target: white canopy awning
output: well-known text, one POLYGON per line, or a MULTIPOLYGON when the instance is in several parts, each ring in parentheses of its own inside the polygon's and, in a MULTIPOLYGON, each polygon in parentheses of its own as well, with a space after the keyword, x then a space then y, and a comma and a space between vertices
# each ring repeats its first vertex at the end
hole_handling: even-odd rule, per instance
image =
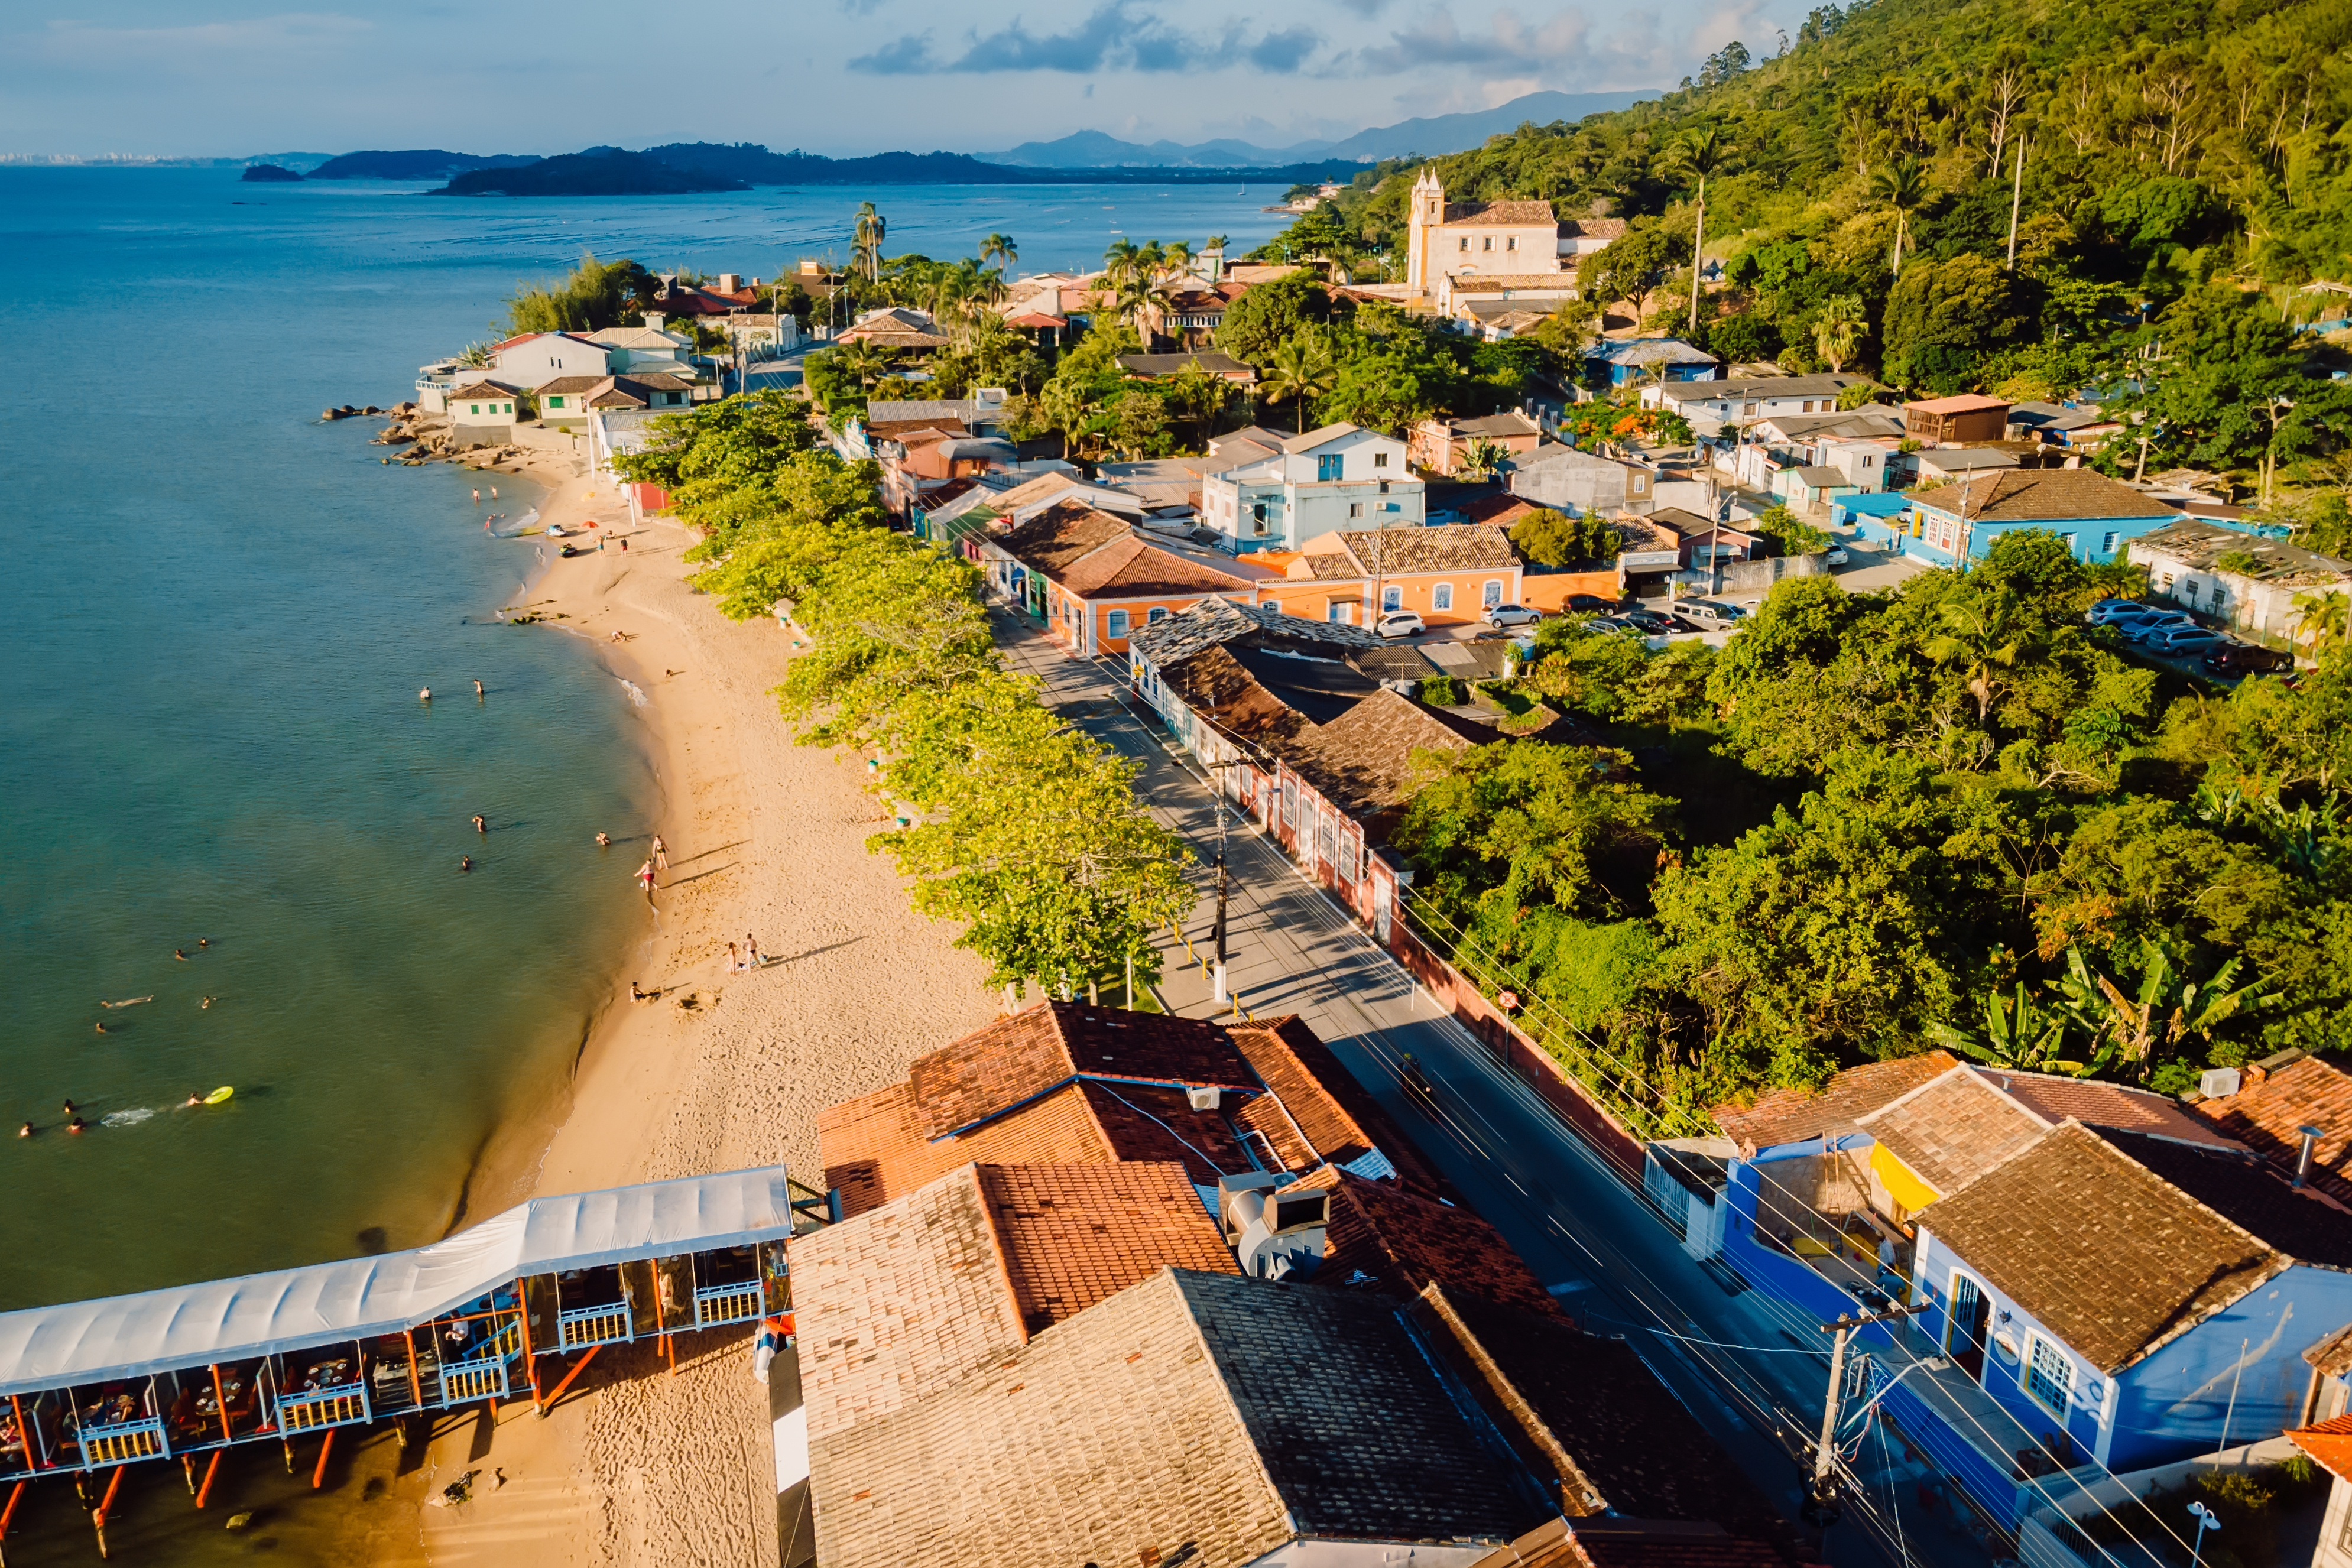
POLYGON ((793 1219, 785 1170, 777 1166, 531 1200, 430 1246, 402 1252, 0 1314, 0 1396, 97 1382, 398 1333, 455 1310, 518 1277, 788 1238, 793 1219))

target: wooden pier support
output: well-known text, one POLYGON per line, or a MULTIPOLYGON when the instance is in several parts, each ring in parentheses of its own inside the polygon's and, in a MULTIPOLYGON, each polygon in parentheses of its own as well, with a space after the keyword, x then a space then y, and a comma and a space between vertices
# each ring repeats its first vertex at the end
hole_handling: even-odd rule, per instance
POLYGON ((215 1449, 211 1457, 203 1481, 196 1493, 195 1507, 200 1510, 205 1507, 209 1494, 226 1450, 215 1449))
POLYGON ((320 1452, 314 1469, 312 1483, 313 1490, 320 1490, 322 1486, 335 1433, 331 1428, 325 1433, 320 1452))
POLYGON ((109 1552, 105 1534, 106 1519, 118 1493, 127 1464, 116 1466, 101 1501, 91 1516, 101 1560, 108 1558, 109 1552))
POLYGON ((602 1346, 593 1344, 572 1367, 543 1403, 534 1400, 534 1406, 538 1416, 544 1418, 581 1372, 593 1358, 602 1346))

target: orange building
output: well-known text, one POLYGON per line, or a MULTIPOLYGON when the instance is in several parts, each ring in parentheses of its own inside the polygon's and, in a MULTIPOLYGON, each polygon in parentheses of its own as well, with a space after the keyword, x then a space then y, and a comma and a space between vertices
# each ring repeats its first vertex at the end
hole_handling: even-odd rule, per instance
POLYGON ((1278 580, 1276 571, 1254 558, 1236 559, 1190 548, 1176 539, 1157 538, 1115 515, 1070 503, 1053 507, 1020 528, 986 542, 988 548, 1010 557, 1020 570, 1015 600, 1068 650, 1082 656, 1125 653, 1130 630, 1158 622, 1205 599, 1218 596, 1254 603, 1260 585, 1278 580))
POLYGON ((1259 601, 1280 604, 1289 614, 1365 626, 1390 611, 1413 611, 1432 627, 1472 622, 1488 604, 1519 602, 1523 574, 1520 559, 1503 529, 1487 525, 1469 524, 1363 531, 1334 531, 1308 539, 1297 553, 1254 555, 1247 559, 1282 565, 1283 580, 1260 587, 1259 601))

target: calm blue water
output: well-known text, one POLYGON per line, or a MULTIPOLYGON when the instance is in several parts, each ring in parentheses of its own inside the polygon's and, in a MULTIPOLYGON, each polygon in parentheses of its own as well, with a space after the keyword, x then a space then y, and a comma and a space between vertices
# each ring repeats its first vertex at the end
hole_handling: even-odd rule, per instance
POLYGON ((1278 227, 1270 187, 793 190, 653 201, 460 201, 371 183, 244 186, 223 172, 0 169, 0 329, 14 347, 17 387, 0 423, 0 943, 12 1000, 0 1029, 0 1124, 37 1123, 37 1138, 0 1140, 0 1310, 417 1244, 441 1234, 471 1161, 499 1113, 561 1082, 592 1006, 644 927, 628 877, 654 797, 627 702, 586 643, 490 622, 532 565, 533 542, 488 538, 462 470, 381 466, 373 420, 320 425, 322 406, 405 399, 416 365, 492 332, 512 286, 561 274, 581 252, 766 276, 848 244, 851 214, 870 194, 890 219, 888 249, 959 256, 992 230, 1015 235, 1022 270, 1087 265, 1113 239, 1230 237, 1244 250, 1278 227), (230 1083, 237 1095, 215 1111, 176 1110, 188 1092, 230 1083), (79 1138, 61 1131, 68 1096, 94 1125, 79 1138), (152 995, 153 1003, 109 1012, 97 1001, 152 995))

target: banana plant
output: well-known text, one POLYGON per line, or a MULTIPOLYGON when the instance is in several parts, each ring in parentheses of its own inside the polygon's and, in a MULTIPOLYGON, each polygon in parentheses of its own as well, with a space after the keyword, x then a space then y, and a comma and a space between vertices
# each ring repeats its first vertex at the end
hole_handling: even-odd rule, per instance
POLYGON ((1983 1000, 1980 1030, 1963 1030, 1948 1023, 1929 1024, 1927 1033, 1938 1044, 1988 1065, 2016 1071, 2089 1077, 2112 1063, 2113 1049, 2095 1050, 2088 1060, 2062 1056, 2073 1021, 2063 1009, 2045 1009, 2024 981, 2019 981, 2011 997, 1995 990, 1983 1000))
POLYGON ((2244 963, 2242 956, 2230 957, 2204 981, 2191 980, 2176 954, 2161 940, 2150 936, 2140 943, 2137 978, 2120 968, 2115 977, 2095 971, 2078 946, 2069 949, 2066 972, 2060 984, 2069 1019, 2142 1080, 2158 1064, 2158 1056, 2178 1054, 2189 1042, 2209 1043, 2214 1032, 2232 1019, 2275 1010, 2283 1001, 2261 977, 2235 985, 2244 963))

